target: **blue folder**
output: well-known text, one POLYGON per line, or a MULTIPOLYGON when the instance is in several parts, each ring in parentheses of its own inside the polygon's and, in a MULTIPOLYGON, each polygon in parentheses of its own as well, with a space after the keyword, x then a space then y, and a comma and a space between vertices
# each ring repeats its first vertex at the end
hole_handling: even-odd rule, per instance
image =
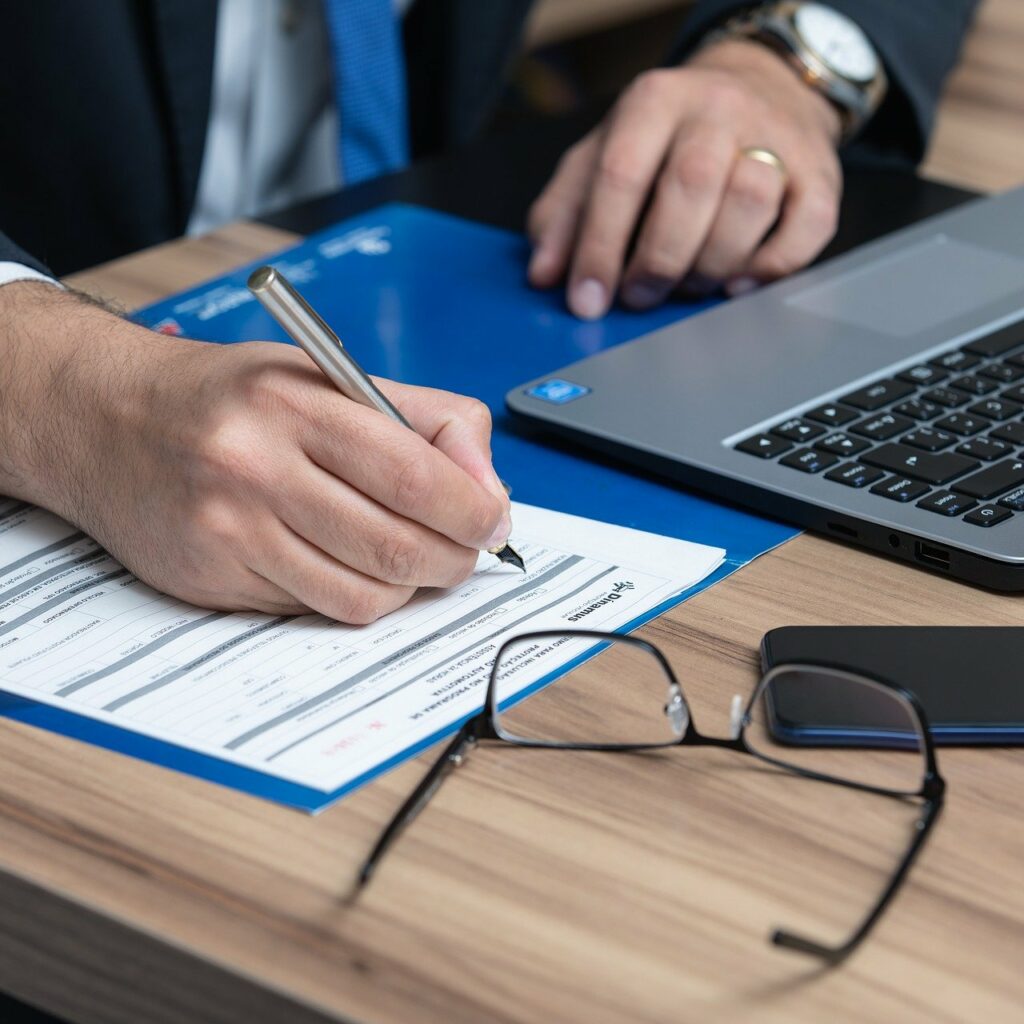
MULTIPOLYGON (((561 291, 538 293, 526 284, 527 242, 520 236, 409 205, 393 203, 329 228, 268 260, 291 280, 332 327, 367 371, 412 384, 438 387, 475 396, 490 406, 494 421, 494 464, 519 501, 726 549, 725 563, 710 577, 629 625, 631 629, 721 579, 750 560, 796 535, 793 528, 715 503, 564 442, 544 444, 516 428, 505 411, 502 398, 511 387, 610 346, 623 343, 704 309, 712 303, 674 304, 643 314, 617 309, 599 323, 581 323, 566 312, 561 291)), ((458 728, 456 724, 334 793, 323 793, 58 709, 0 694, 0 713, 251 793, 314 812, 458 728)), ((220 343, 262 339, 289 341, 245 287, 254 264, 139 311, 134 319, 159 331, 220 343)))

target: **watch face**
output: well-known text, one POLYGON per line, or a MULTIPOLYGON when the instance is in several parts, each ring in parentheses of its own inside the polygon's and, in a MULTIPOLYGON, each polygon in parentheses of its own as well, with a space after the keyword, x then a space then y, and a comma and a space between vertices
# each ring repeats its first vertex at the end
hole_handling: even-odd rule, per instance
POLYGON ((799 8, 795 17, 795 26, 802 39, 829 68, 844 78, 857 82, 868 82, 875 78, 878 71, 878 58, 872 46, 859 26, 844 15, 822 4, 806 3, 799 8))

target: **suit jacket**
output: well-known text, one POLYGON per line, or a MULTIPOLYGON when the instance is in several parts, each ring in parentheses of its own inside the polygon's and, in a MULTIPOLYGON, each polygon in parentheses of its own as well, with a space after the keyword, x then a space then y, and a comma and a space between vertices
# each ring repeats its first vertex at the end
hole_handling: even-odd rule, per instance
MULTIPOLYGON (((33 0, 7 5, 0 63, 0 109, 3 125, 0 147, 0 230, 0 260, 15 260, 63 274, 178 236, 185 230, 195 197, 210 105, 216 12, 215 0, 105 0, 95 4, 72 0, 33 0)), ((531 0, 417 0, 404 21, 414 156, 467 141, 485 124, 501 93, 503 72, 515 53, 531 0)), ((860 22, 887 60, 894 82, 892 98, 871 127, 869 142, 914 160, 920 157, 943 79, 956 58, 959 43, 976 0, 828 0, 860 22)), ((703 0, 697 4, 675 57, 681 57, 714 25, 750 0, 703 0)))

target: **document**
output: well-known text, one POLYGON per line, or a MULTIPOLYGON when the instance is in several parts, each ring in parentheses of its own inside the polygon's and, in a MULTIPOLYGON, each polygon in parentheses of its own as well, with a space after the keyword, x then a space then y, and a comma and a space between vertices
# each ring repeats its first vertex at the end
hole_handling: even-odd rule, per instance
MULTIPOLYGON (((458 588, 421 591, 407 606, 367 627, 346 626, 317 615, 291 617, 203 610, 152 590, 75 527, 39 508, 0 497, 0 690, 335 797, 438 739, 482 706, 493 658, 503 639, 528 631, 567 628, 618 630, 634 627, 712 573, 723 562, 724 550, 513 503, 514 544, 527 563, 526 575, 483 554, 474 575, 458 588)), ((540 652, 535 670, 523 674, 523 688, 551 674, 578 652, 560 648, 540 652)))

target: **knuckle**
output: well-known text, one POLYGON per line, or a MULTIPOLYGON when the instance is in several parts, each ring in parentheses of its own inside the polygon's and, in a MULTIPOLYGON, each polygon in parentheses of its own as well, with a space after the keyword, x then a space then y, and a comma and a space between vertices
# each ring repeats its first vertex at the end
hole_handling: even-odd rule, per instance
MULTIPOLYGON (((759 168, 750 168, 743 173, 734 175, 729 188, 730 198, 745 208, 764 210, 777 205, 780 197, 779 183, 777 174, 772 168, 764 168, 765 173, 761 173, 759 168)), ((747 167, 745 162, 742 166, 747 167)))
POLYGON ((247 427, 236 419, 228 419, 218 424, 201 436, 196 443, 196 454, 198 462, 198 475, 203 483, 215 486, 255 482, 260 476, 262 461, 259 457, 257 446, 247 427))
POLYGON ((839 202, 836 195, 825 189, 817 189, 808 193, 805 198, 803 210, 804 216, 814 232, 824 238, 832 237, 838 225, 839 202))
POLYGON ((389 583, 410 583, 423 581, 424 557, 421 546, 409 531, 399 528, 392 528, 374 545, 373 562, 378 578, 389 583))
POLYGON ((359 626, 372 624, 389 610, 386 606, 376 588, 370 587, 351 588, 343 594, 335 596, 329 611, 330 616, 347 624, 359 626))
POLYGON ((462 418, 472 427, 476 429, 481 433, 489 434, 492 428, 492 418, 491 413, 487 405, 478 399, 470 398, 463 400, 461 411, 462 418))
POLYGON ((397 510, 406 509, 418 509, 429 502, 433 495, 433 475, 427 461, 413 454, 400 457, 395 468, 392 480, 393 507, 397 510))
POLYGON ((663 101, 667 93, 673 88, 678 73, 670 69, 656 68, 642 72, 634 79, 627 91, 628 98, 642 103, 649 101, 655 103, 663 101))
POLYGON ((602 183, 618 191, 633 193, 641 191, 646 183, 633 151, 618 143, 610 142, 603 151, 598 164, 597 175, 602 183))
POLYGON ((690 146, 674 159, 671 170, 675 180, 685 191, 700 193, 711 191, 717 186, 722 175, 722 167, 707 146, 690 146))

